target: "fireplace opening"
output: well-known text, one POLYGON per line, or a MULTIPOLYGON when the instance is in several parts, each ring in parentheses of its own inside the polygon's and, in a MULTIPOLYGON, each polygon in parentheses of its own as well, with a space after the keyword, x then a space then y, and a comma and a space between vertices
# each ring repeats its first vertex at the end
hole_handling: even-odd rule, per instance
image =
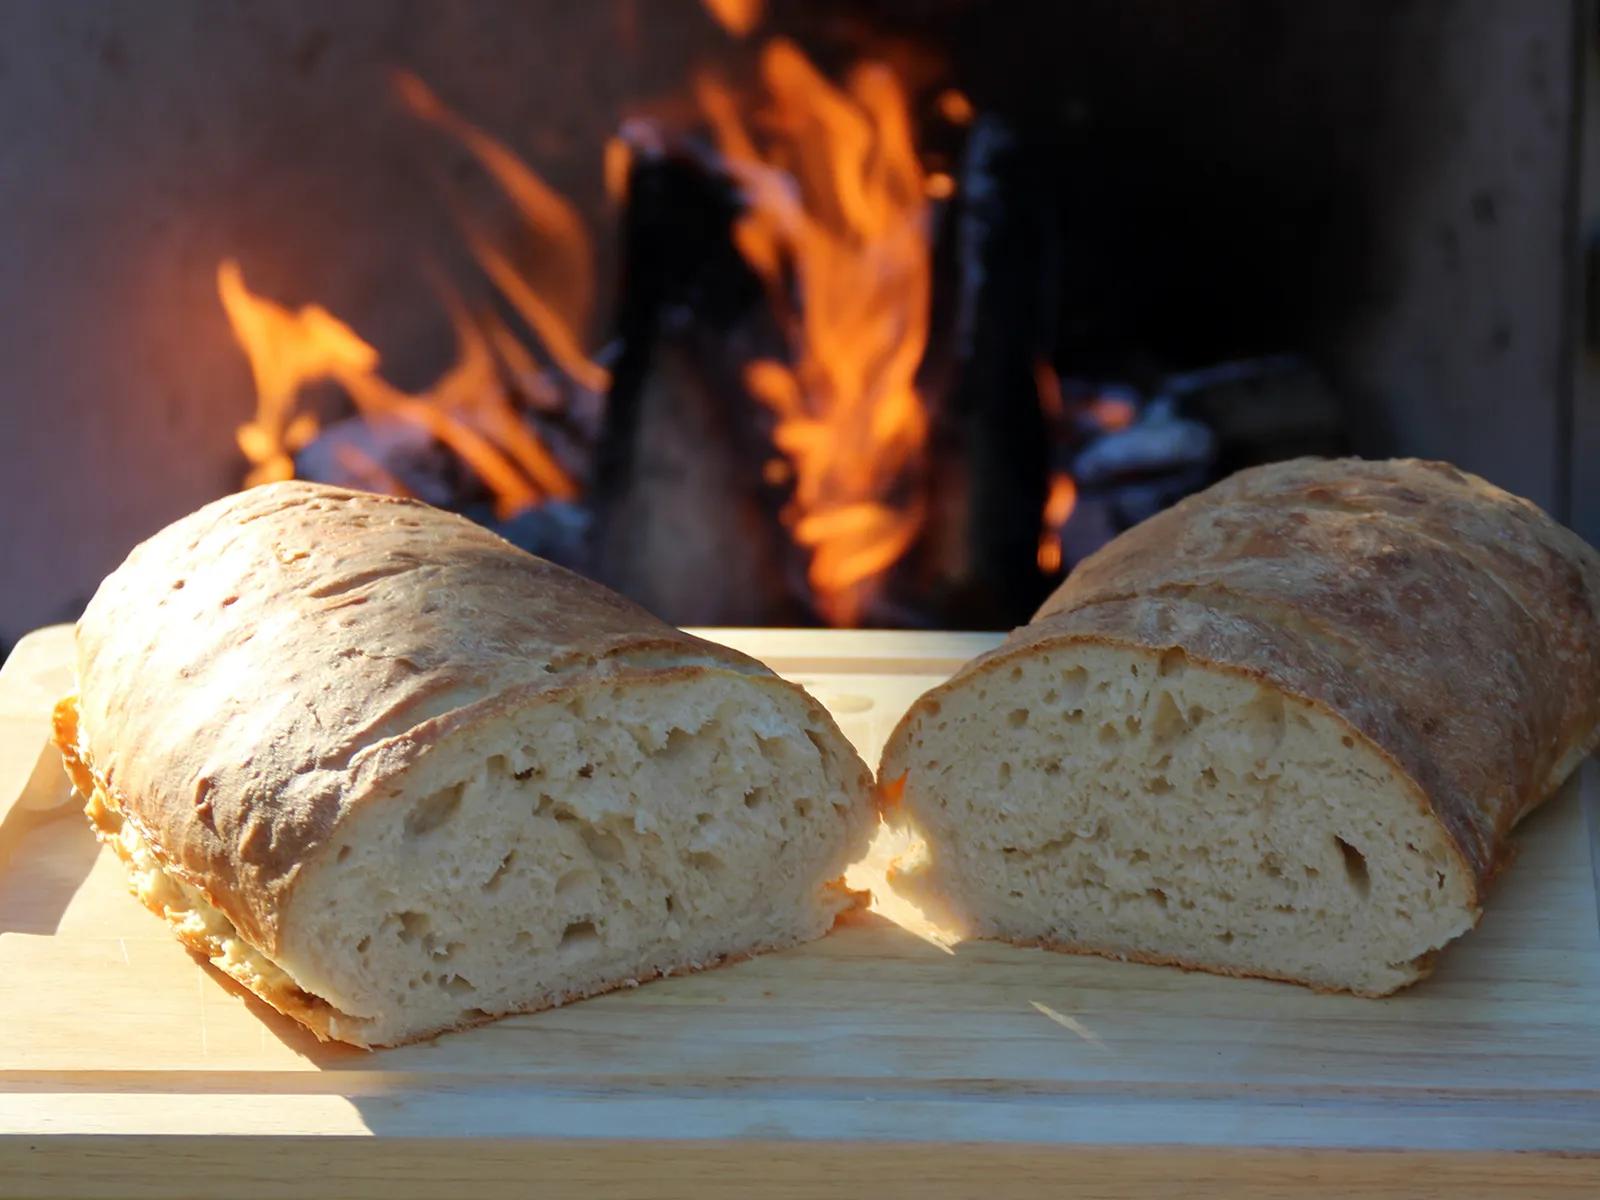
MULTIPOLYGON (((1485 13, 1464 2, 1373 11, 1336 3, 1156 2, 1059 5, 750 0, 646 5, 615 0, 593 6, 484 4, 466 12, 333 13, 289 3, 249 31, 225 21, 184 33, 187 70, 173 73, 172 30, 110 11, 31 16, 23 40, 87 90, 60 111, 66 135, 100 122, 85 163, 56 167, 54 150, 29 143, 46 194, 110 216, 62 254, 10 383, 47 410, 8 485, 83 532, 64 553, 26 521, 6 533, 27 582, 2 618, 0 641, 76 609, 132 541, 213 495, 290 475, 416 497, 477 519, 523 547, 602 580, 677 623, 1003 629, 1024 620, 1070 568, 1120 531, 1242 466, 1309 453, 1446 457, 1525 494, 1595 537, 1586 441, 1596 424, 1575 350, 1574 226, 1582 206, 1576 12, 1558 3, 1485 13)), ((28 267, 0 286, 19 295, 44 262, 29 250, 28 267)), ((25 74, 0 77, 17 95, 53 86, 25 74)), ((42 205, 19 216, 63 238, 42 205)))

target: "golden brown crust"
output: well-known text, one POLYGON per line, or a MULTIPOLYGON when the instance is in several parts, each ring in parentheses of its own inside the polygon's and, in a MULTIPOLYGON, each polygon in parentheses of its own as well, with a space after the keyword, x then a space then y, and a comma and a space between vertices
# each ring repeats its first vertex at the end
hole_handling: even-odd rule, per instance
POLYGON ((1550 796, 1600 737, 1600 556, 1532 505, 1457 469, 1439 463, 1300 460, 1245 471, 1130 530, 1082 563, 1028 624, 915 704, 886 744, 882 775, 901 772, 905 732, 945 691, 1022 655, 1067 642, 1097 642, 1161 653, 1174 649, 1213 667, 1255 678, 1334 715, 1397 767, 1450 836, 1479 893, 1510 855, 1508 832, 1519 818, 1550 796))
POLYGON ((387 785, 452 730, 567 689, 705 670, 738 672, 798 692, 745 655, 683 634, 606 589, 522 552, 470 521, 409 501, 289 480, 226 497, 169 526, 136 549, 102 585, 78 625, 79 727, 71 753, 83 771, 135 822, 170 875, 202 893, 249 941, 270 957, 278 953, 278 919, 294 881, 356 804, 387 793, 387 785))
POLYGON ((94 778, 78 752, 77 704, 75 695, 58 702, 53 714, 54 734, 68 774, 85 803, 85 814, 98 841, 111 848, 129 871, 129 891, 154 914, 164 919, 179 942, 277 1011, 308 1027, 320 1041, 331 1040, 334 1020, 352 1021, 325 1001, 292 984, 281 972, 259 970, 256 950, 239 943, 228 945, 234 930, 219 913, 202 911, 203 899, 185 892, 163 868, 159 868, 166 884, 140 881, 151 865, 137 861, 134 846, 150 847, 141 835, 136 841, 125 836, 125 827, 138 828, 112 795, 94 778))

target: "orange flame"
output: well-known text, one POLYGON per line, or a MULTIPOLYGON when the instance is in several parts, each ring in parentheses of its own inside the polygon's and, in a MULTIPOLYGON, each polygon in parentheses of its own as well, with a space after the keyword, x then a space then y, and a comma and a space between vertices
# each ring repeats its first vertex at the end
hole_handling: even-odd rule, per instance
POLYGON ((975 111, 972 102, 963 92, 953 88, 942 91, 936 101, 940 114, 950 123, 959 126, 970 125, 975 118, 975 111))
POLYGON ((706 10, 727 32, 736 37, 746 36, 761 22, 765 0, 703 0, 706 10))
POLYGON ((1090 404, 1090 416, 1101 429, 1107 432, 1115 432, 1126 428, 1131 425, 1136 414, 1133 404, 1125 398, 1116 396, 1099 396, 1090 404))
POLYGON ((928 433, 927 413, 914 385, 925 348, 931 279, 926 178, 914 150, 909 113, 901 87, 886 67, 859 66, 842 89, 827 81, 793 44, 777 38, 765 47, 760 64, 772 105, 760 118, 761 142, 741 117, 726 86, 707 76, 698 80, 699 99, 727 163, 746 193, 747 209, 734 230, 741 254, 766 282, 785 323, 793 365, 768 360, 751 364, 746 385, 776 416, 773 444, 790 462, 795 486, 783 517, 796 542, 811 553, 808 577, 820 614, 832 625, 858 624, 891 565, 909 549, 923 520, 922 504, 910 496, 928 433))
MULTIPOLYGON (((501 518, 546 500, 574 498, 578 486, 522 415, 521 400, 546 409, 560 404, 561 389, 520 338, 492 314, 474 315, 450 292, 445 300, 458 342, 455 363, 426 391, 412 396, 380 377, 378 352, 326 309, 313 304, 294 311, 248 291, 237 263, 227 260, 218 267, 218 289, 235 336, 249 359, 256 387, 258 412, 238 430, 238 442, 250 464, 245 486, 294 475, 294 454, 317 436, 317 416, 301 408, 303 387, 325 379, 339 385, 368 421, 403 421, 422 429, 461 458, 487 484, 501 518)), ((608 374, 582 351, 582 339, 594 302, 593 253, 588 233, 573 208, 503 144, 449 109, 419 78, 403 72, 395 74, 394 87, 407 110, 459 140, 498 184, 539 252, 528 264, 516 263, 463 214, 464 233, 481 268, 539 341, 545 355, 572 382, 596 392, 607 387, 608 374)), ((406 487, 388 469, 357 448, 342 445, 336 453, 342 467, 367 486, 401 495, 406 487)))
MULTIPOLYGON (((1063 558, 1061 532, 1077 506, 1078 490, 1074 478, 1067 471, 1052 474, 1041 520, 1041 529, 1036 558, 1040 570, 1051 576, 1061 569, 1063 558)), ((1095 396, 1082 410, 1101 432, 1110 433, 1127 428, 1135 420, 1137 413, 1134 403, 1122 395, 1106 394, 1095 396)), ((1067 404, 1060 377, 1046 359, 1040 358, 1034 364, 1035 382, 1041 409, 1050 423, 1058 422, 1065 416, 1067 404)))
MULTIPOLYGON (((315 415, 297 408, 302 387, 324 379, 338 383, 368 418, 404 420, 416 424, 456 453, 477 472, 494 494, 497 514, 504 517, 547 498, 567 499, 576 494, 576 485, 524 421, 499 376, 487 339, 456 300, 449 301, 458 339, 458 362, 425 393, 414 397, 395 388, 378 375, 379 353, 320 305, 293 311, 248 291, 237 263, 226 259, 218 269, 218 288, 236 338, 248 357, 257 386, 258 414, 238 430, 239 445, 251 464, 245 486, 293 476, 293 455, 319 431, 315 415)), ((394 492, 400 485, 386 470, 371 462, 356 474, 365 481, 394 492)))
POLYGON ((1064 414, 1065 403, 1060 379, 1054 368, 1047 360, 1040 358, 1034 362, 1034 379, 1041 408, 1047 418, 1058 419, 1064 414))
POLYGON ((1043 524, 1037 554, 1038 567, 1046 574, 1054 574, 1062 566, 1062 552, 1061 531, 1076 507, 1077 493, 1076 485, 1070 474, 1058 472, 1052 475, 1043 514, 1043 524))
POLYGON ((629 173, 632 165, 633 153, 628 143, 620 136, 612 136, 606 140, 603 152, 603 175, 604 189, 608 200, 614 205, 621 204, 626 196, 629 173))
POLYGON ((308 382, 345 373, 366 373, 377 367, 377 351, 321 306, 311 304, 294 312, 269 302, 262 302, 247 291, 238 263, 226 259, 218 268, 218 291, 236 338, 248 356, 257 394, 257 416, 237 429, 237 443, 251 465, 244 482, 246 487, 294 477, 293 453, 309 443, 320 429, 314 414, 297 410, 300 388, 308 382))

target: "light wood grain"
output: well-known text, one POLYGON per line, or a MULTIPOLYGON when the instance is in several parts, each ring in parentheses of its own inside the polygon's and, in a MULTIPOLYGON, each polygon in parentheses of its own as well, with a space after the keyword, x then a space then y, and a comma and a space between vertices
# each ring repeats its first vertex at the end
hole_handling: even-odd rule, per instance
MULTIPOLYGON (((207 1189, 245 1196, 432 1196, 469 1184, 475 1197, 562 1193, 593 1185, 652 1195, 809 1196, 823 1193, 1010 1196, 1073 1180, 1075 1195, 1219 1195, 1600 1195, 1600 945, 1588 847, 1575 791, 1529 819, 1519 836, 1521 858, 1497 890, 1481 928, 1448 953, 1434 979, 1384 1002, 974 942, 946 949, 872 914, 811 946, 376 1055, 318 1043, 196 963, 126 893, 120 867, 99 852, 77 812, 17 808, 0 827, 0 1195, 160 1196, 207 1189)), ((737 631, 726 636, 814 689, 870 758, 905 705, 984 641, 923 634, 852 634, 737 631)), ((0 684, 0 739, 38 736, 9 664, 0 684)), ((67 646, 55 632, 15 652, 47 678, 67 646)), ((3 745, 21 761, 40 747, 3 745)))

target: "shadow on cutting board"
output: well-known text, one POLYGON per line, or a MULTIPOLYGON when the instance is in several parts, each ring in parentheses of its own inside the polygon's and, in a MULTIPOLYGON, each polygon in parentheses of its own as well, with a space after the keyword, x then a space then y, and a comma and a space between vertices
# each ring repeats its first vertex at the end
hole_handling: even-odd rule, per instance
POLYGON ((71 803, 45 812, 15 806, 0 825, 0 933, 55 934, 70 903, 90 873, 100 848, 76 803, 71 803))

